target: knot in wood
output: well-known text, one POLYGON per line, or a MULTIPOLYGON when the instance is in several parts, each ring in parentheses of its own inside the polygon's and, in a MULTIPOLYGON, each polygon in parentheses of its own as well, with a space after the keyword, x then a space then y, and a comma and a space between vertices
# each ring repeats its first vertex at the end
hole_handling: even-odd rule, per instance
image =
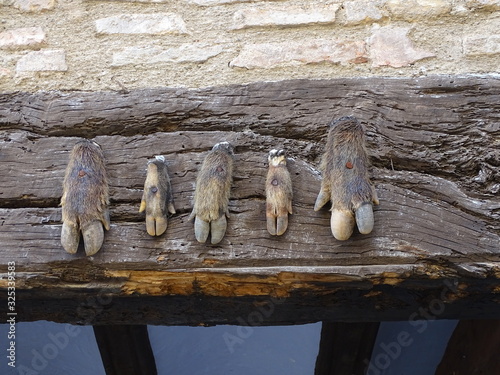
POLYGON ((279 183, 277 179, 273 179, 271 182, 271 183, 273 186, 277 186, 279 183))

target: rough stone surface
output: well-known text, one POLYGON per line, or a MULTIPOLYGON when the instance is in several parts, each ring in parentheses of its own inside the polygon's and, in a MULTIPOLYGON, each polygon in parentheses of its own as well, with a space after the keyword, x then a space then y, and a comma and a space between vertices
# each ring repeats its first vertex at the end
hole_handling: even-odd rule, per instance
POLYGON ((155 47, 127 47, 120 51, 113 54, 112 66, 121 66, 131 64, 152 64, 164 62, 205 62, 210 58, 220 54, 223 50, 222 46, 217 45, 213 46, 209 46, 198 43, 196 44, 184 44, 178 47, 166 49, 155 47))
POLYGON ((97 33, 102 34, 156 34, 175 33, 182 34, 187 33, 186 25, 181 16, 173 13, 161 13, 159 14, 123 14, 100 19, 95 22, 97 33))
POLYGON ((55 71, 67 71, 68 69, 66 62, 66 58, 65 51, 61 49, 45 49, 47 50, 34 51, 30 52, 19 59, 16 69, 17 73, 30 72, 55 71))
POLYGON ((241 29, 249 27, 264 26, 295 26, 309 24, 320 24, 331 23, 335 21, 336 12, 340 5, 338 4, 317 4, 309 6, 291 6, 284 3, 279 6, 249 7, 238 11, 234 14, 233 21, 233 29, 241 29))
POLYGON ((202 87, 237 84, 259 81, 275 81, 291 79, 319 79, 341 77, 407 77, 446 74, 498 74, 494 43, 500 29, 500 0, 294 0, 30 0, 0 0, 0 33, 18 29, 40 27, 46 35, 42 43, 14 45, 4 40, 1 48, 0 67, 14 73, 4 74, 0 82, 0 92, 51 90, 71 90, 102 91, 169 86, 178 87, 202 87), (307 58, 294 60, 298 53, 293 51, 295 46, 304 44, 309 51, 312 39, 335 42, 345 40, 367 42, 366 52, 354 57, 355 64, 344 63, 350 59, 340 59, 341 63, 328 63, 328 57, 312 58, 326 63, 307 63, 307 58), (18 62, 29 50, 63 49, 67 57, 67 71, 63 74, 38 74, 22 76, 15 74, 18 62), (230 69, 229 63, 253 66, 253 61, 242 62, 240 54, 250 46, 263 44, 282 45, 292 51, 290 57, 262 53, 258 66, 272 66, 272 69, 230 69), (374 29, 378 23, 380 27, 412 29, 407 38, 400 37, 398 46, 389 41, 385 47, 374 29), (407 54, 406 45, 413 45, 414 50, 436 55, 434 59, 416 60, 414 52, 404 57, 402 62, 390 63, 402 56, 390 57, 387 65, 384 59, 389 51, 407 54), (224 51, 204 61, 204 52, 180 47, 201 43, 209 46, 220 45, 224 51), (337 10, 329 13, 329 21, 323 24, 325 12, 329 7, 337 10), (482 36, 481 46, 471 44, 474 36, 482 36), (162 63, 157 69, 148 59, 162 63), (374 59, 376 69, 368 62, 370 57, 374 59), (233 23, 236 16, 246 18, 233 23), (387 50, 376 50, 380 45, 387 50))
POLYGON ((377 21, 384 17, 383 13, 378 2, 368 1, 365 2, 361 1, 346 1, 343 5, 345 13, 346 24, 359 24, 364 22, 377 21))
POLYGON ((30 48, 39 47, 45 40, 45 33, 41 27, 31 27, 27 28, 20 28, 8 30, 0 33, 0 48, 14 49, 23 48, 30 48))
POLYGON ((469 56, 486 55, 500 54, 500 34, 487 36, 481 35, 468 36, 464 38, 463 44, 464 54, 469 56))
POLYGON ((300 42, 278 43, 266 43, 245 45, 241 52, 234 60, 230 62, 230 67, 240 67, 249 69, 258 68, 264 68, 268 69, 283 65, 298 65, 324 62, 345 64, 350 63, 362 63, 367 61, 366 46, 364 42, 356 41, 322 40, 312 40, 300 42))
POLYGON ((478 8, 483 8, 483 7, 487 8, 500 9, 500 0, 467 0, 467 4, 469 7, 478 8))
POLYGON ((452 8, 452 2, 449 0, 407 0, 403 1, 399 0, 388 0, 385 5, 390 12, 392 16, 409 20, 413 20, 444 15, 450 12, 452 8))
POLYGON ((189 3, 198 4, 196 5, 205 6, 219 5, 226 4, 243 3, 248 2, 255 1, 253 0, 185 0, 189 3))
POLYGON ((29 12, 37 12, 45 10, 49 10, 54 9, 56 4, 56 0, 14 0, 8 4, 22 11, 29 12))
POLYGON ((381 66, 402 67, 407 66, 419 60, 436 56, 433 53, 415 48, 408 36, 410 28, 386 26, 388 27, 375 28, 369 40, 370 58, 372 61, 372 66, 377 67, 381 66))

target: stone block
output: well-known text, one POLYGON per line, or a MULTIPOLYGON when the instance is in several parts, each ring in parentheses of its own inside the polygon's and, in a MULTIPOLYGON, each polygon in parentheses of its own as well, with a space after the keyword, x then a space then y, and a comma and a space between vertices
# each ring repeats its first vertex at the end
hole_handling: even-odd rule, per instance
POLYGON ((19 28, 7 30, 0 33, 0 48, 9 49, 36 48, 40 46, 45 40, 45 33, 41 27, 29 27, 27 28, 19 28))
POLYGON ((467 6, 471 7, 472 8, 484 8, 489 9, 496 10, 500 9, 500 0, 467 0, 466 2, 467 6))
POLYGON ((219 45, 208 45, 196 43, 194 44, 184 44, 178 47, 174 47, 166 49, 158 47, 127 47, 113 54, 112 66, 120 66, 132 64, 152 64, 166 62, 184 63, 189 62, 201 63, 206 61, 210 58, 219 54, 223 51, 223 47, 219 45))
POLYGON ((401 67, 408 66, 419 60, 427 58, 434 57, 434 53, 415 48, 412 41, 409 39, 408 34, 411 28, 387 26, 374 29, 369 41, 370 58, 374 67, 382 66, 401 67))
POLYGON ((343 5, 344 7, 346 24, 361 24, 361 23, 377 21, 384 17, 383 11, 379 7, 379 2, 369 1, 346 1, 343 5))
POLYGON ((474 35, 465 37, 463 41, 463 53, 468 56, 491 55, 500 54, 500 33, 495 35, 474 35))
POLYGON ((335 22, 336 13, 340 5, 338 4, 316 4, 313 6, 309 5, 305 6, 293 6, 284 4, 269 6, 250 7, 234 12, 232 29, 241 29, 251 27, 276 26, 294 26, 310 24, 326 24, 335 22))
POLYGON ((122 14, 96 20, 95 22, 97 34, 165 34, 169 33, 180 34, 184 34, 188 33, 184 21, 180 15, 173 13, 154 13, 150 14, 122 14))
POLYGON ((56 4, 56 0, 13 0, 9 5, 22 11, 29 12, 39 12, 45 10, 50 10, 54 9, 56 4))
POLYGON ((19 59, 16 66, 16 73, 30 72, 53 71, 67 71, 68 69, 66 62, 66 57, 64 49, 44 49, 46 50, 34 51, 28 53, 19 59))
POLYGON ((387 0, 384 7, 389 11, 392 17, 411 21, 436 17, 450 13, 453 5, 451 0, 387 0))
POLYGON ((290 66, 317 63, 332 63, 345 65, 349 63, 367 63, 366 42, 357 41, 317 39, 313 40, 293 41, 281 43, 273 43, 251 44, 245 45, 237 57, 229 63, 230 67, 238 67, 250 69, 261 68, 268 69, 280 66, 290 66))

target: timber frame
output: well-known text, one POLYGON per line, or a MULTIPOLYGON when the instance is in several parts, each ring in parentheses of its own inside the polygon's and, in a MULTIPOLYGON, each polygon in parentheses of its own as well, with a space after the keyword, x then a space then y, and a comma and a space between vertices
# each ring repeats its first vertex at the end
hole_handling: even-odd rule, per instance
MULTIPOLYGON (((199 89, 168 88, 113 92, 71 92, 5 93, 0 95, 0 173, 2 180, 0 195, 1 300, 7 300, 7 262, 15 262, 18 321, 44 320, 91 325, 125 324, 190 325, 236 324, 269 325, 332 321, 362 322, 435 318, 496 318, 500 313, 500 79, 496 76, 470 77, 438 76, 421 78, 364 78, 270 82, 199 89), (374 183, 381 202, 375 209, 375 230, 369 235, 354 234, 347 242, 336 241, 330 233, 328 208, 314 213, 313 206, 321 181, 317 169, 330 120, 347 115, 355 115, 365 127, 374 183), (66 254, 60 245, 62 180, 70 149, 80 137, 93 138, 103 147, 110 183, 112 225, 101 251, 92 257, 66 254), (226 237, 218 246, 197 244, 194 238, 192 223, 188 221, 197 170, 207 151, 221 139, 235 144, 235 172, 226 237), (146 234, 143 216, 138 213, 147 159, 159 154, 166 155, 178 213, 171 218, 166 234, 156 239, 146 234), (285 236, 273 238, 266 232, 264 187, 267 151, 280 146, 288 151, 294 187, 293 213, 285 236)), ((7 303, 0 302, 0 312, 6 313, 7 303)))

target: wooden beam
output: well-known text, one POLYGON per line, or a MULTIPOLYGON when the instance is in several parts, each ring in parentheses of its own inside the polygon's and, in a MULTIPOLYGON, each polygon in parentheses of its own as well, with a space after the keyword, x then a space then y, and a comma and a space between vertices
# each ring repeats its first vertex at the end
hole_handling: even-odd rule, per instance
POLYGON ((371 356, 377 335, 380 323, 376 322, 361 323, 323 322, 319 352, 316 363, 315 371, 315 375, 365 375, 366 365, 370 362, 371 356))
POLYGON ((93 328, 105 370, 107 375, 157 375, 157 370, 155 360, 152 350, 146 325, 116 325, 112 326, 94 326, 93 328))
POLYGON ((448 343, 444 356, 437 369, 435 375, 446 375, 450 374, 457 375, 492 374, 498 373, 500 366, 500 359, 498 352, 500 345, 500 320, 461 320, 457 325, 448 343))
MULTIPOLYGON (((0 95, 0 172, 2 187, 0 194, 1 300, 7 300, 7 262, 15 262, 19 318, 26 321, 43 319, 83 324, 236 324, 264 305, 274 310, 255 324, 281 324, 320 321, 369 321, 403 319, 438 300, 445 303, 439 318, 494 318, 500 311, 500 242, 498 186, 500 81, 497 77, 442 77, 411 79, 368 78, 271 82, 200 89, 157 89, 122 92, 63 92, 9 93, 0 95), (322 180, 317 170, 330 119, 345 115, 356 115, 366 129, 367 145, 373 164, 372 175, 381 203, 375 210, 375 230, 369 235, 354 234, 349 241, 336 241, 330 233, 328 208, 316 213, 312 208, 322 180), (69 152, 79 137, 93 137, 103 147, 110 182, 111 228, 99 253, 89 259, 81 252, 75 255, 65 253, 60 244, 62 182, 69 152), (231 192, 227 235, 217 247, 196 243, 192 223, 188 221, 197 171, 208 150, 219 140, 230 140, 236 148, 235 177, 231 192), (285 147, 291 157, 289 163, 294 185, 294 202, 288 230, 283 237, 270 237, 266 230, 264 187, 267 151, 277 147, 285 147), (143 216, 138 211, 145 175, 146 160, 162 153, 168 162, 177 212, 164 235, 155 239, 146 234, 143 216)), ((8 304, 0 303, 0 313, 8 304)))

